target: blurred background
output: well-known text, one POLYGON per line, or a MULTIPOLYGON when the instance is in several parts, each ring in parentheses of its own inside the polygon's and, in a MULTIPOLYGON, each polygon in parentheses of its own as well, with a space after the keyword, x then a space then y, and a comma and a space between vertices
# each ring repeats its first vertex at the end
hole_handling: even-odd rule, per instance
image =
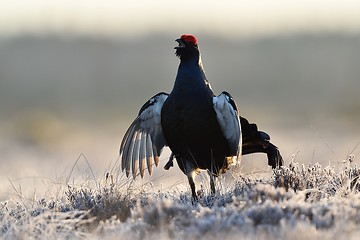
MULTIPOLYGON (((179 61, 174 54, 175 39, 184 33, 191 33, 197 36, 206 73, 216 94, 224 90, 229 91, 237 101, 240 114, 269 134, 282 153, 287 164, 293 159, 304 164, 319 162, 323 165, 339 166, 352 154, 355 162, 359 162, 360 144, 360 1, 326 0, 284 1, 251 0, 211 2, 203 0, 195 1, 156 1, 42 0, 14 0, 1 2, 0 14, 0 201, 28 190, 35 195, 48 188, 49 184, 70 182, 83 178, 89 180, 102 177, 116 164, 119 146, 124 133, 145 101, 160 91, 171 92, 179 61)), ((242 170, 244 174, 269 170, 263 154, 243 157, 242 170)), ((162 186, 164 178, 175 175, 176 181, 187 181, 177 167, 167 172, 162 169, 170 153, 165 151, 152 181, 162 186)))

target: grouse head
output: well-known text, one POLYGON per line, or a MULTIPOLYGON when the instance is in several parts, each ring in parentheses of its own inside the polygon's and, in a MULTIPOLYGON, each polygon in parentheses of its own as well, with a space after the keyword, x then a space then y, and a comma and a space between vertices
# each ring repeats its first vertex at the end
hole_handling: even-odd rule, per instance
POLYGON ((198 47, 197 40, 195 36, 190 34, 184 34, 180 37, 181 38, 174 40, 178 42, 178 43, 180 45, 175 47, 176 51, 175 54, 182 60, 186 60, 192 58, 199 58, 200 54, 199 48, 198 47))

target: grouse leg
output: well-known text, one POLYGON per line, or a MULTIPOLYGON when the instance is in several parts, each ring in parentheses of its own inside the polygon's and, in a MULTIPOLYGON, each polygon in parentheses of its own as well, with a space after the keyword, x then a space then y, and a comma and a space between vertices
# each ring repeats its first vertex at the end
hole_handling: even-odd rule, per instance
POLYGON ((208 172, 208 173, 210 177, 210 182, 211 194, 214 195, 215 195, 215 178, 213 174, 209 171, 208 172))
POLYGON ((191 188, 192 196, 192 201, 193 203, 198 202, 198 198, 196 194, 195 187, 195 183, 193 177, 194 176, 188 176, 188 180, 191 188))
POLYGON ((168 161, 164 167, 165 170, 169 170, 171 168, 169 167, 173 167, 173 161, 174 155, 172 152, 171 154, 168 161))

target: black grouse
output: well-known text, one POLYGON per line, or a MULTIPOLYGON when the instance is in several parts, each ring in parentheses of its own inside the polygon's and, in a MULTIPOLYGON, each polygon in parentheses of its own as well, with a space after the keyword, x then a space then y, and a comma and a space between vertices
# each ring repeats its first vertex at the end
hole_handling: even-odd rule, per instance
POLYGON ((185 34, 176 40, 178 44, 175 54, 181 59, 172 93, 168 94, 163 92, 156 95, 144 104, 140 110, 138 117, 134 120, 125 134, 120 147, 121 163, 123 172, 125 170, 128 177, 131 171, 134 178, 139 172, 142 178, 146 167, 151 176, 153 162, 158 167, 159 157, 164 146, 169 146, 172 152, 170 157, 164 168, 168 169, 173 165, 172 161, 174 157, 183 173, 187 176, 191 188, 193 201, 197 201, 194 179, 195 175, 201 170, 207 170, 210 176, 211 194, 215 193, 214 178, 223 173, 243 155, 258 152, 266 153, 268 157, 268 164, 274 168, 283 164, 283 160, 277 147, 270 143, 269 135, 258 130, 256 124, 250 124, 245 118, 239 117, 237 106, 231 95, 224 91, 220 95, 215 96, 207 79, 204 70, 196 37, 189 34, 185 34))

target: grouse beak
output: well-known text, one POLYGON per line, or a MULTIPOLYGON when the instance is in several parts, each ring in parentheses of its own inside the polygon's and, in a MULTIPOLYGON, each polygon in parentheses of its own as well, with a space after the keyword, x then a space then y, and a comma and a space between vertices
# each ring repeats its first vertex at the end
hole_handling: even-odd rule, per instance
POLYGON ((174 47, 174 49, 186 48, 185 47, 185 45, 182 39, 176 39, 175 41, 179 43, 179 46, 174 47))

